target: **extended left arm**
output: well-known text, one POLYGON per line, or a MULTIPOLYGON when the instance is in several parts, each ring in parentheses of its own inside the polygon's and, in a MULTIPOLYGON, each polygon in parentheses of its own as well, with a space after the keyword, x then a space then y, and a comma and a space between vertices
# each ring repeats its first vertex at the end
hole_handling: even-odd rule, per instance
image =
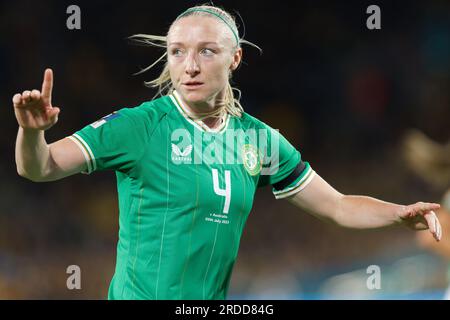
POLYGON ((433 210, 437 210, 440 206, 439 204, 418 202, 412 205, 399 205, 383 201, 370 197, 365 196, 343 195, 337 191, 318 175, 316 174, 312 180, 303 190, 288 198, 289 201, 298 207, 320 218, 333 221, 342 226, 352 228, 377 228, 402 223, 416 230, 429 229, 438 242, 441 237, 441 226, 433 210))

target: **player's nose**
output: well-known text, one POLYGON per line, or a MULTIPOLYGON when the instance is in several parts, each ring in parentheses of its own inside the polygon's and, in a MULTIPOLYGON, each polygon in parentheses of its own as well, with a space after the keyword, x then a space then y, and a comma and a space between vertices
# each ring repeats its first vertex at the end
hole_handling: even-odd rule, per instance
POLYGON ((194 76, 200 73, 200 67, 198 63, 194 54, 190 54, 187 59, 186 62, 186 73, 190 75, 190 76, 194 76))

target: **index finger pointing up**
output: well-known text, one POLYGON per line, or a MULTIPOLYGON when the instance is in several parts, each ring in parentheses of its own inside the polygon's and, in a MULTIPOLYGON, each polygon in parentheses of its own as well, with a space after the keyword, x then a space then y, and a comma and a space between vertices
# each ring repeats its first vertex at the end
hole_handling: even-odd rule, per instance
POLYGON ((44 76, 41 93, 44 100, 46 102, 51 105, 51 99, 53 83, 53 74, 52 69, 47 68, 45 71, 44 76))

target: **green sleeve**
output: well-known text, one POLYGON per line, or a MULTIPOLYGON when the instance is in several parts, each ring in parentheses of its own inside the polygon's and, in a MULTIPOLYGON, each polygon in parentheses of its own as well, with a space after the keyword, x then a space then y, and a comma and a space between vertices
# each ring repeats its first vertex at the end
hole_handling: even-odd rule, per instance
POLYGON ((135 166, 136 162, 139 161, 145 151, 151 131, 155 125, 152 113, 145 110, 142 106, 131 108, 124 108, 112 113, 89 125, 78 131, 69 137, 80 147, 87 161, 87 171, 83 173, 90 173, 94 171, 110 170, 126 172, 135 166))
POLYGON ((269 184, 275 186, 272 190, 276 199, 281 199, 290 196, 303 189, 312 179, 314 172, 309 163, 302 160, 301 153, 278 131, 273 129, 266 125, 270 133, 268 136, 268 151, 264 151, 264 157, 268 157, 269 160, 264 160, 267 166, 262 172, 266 175, 262 175, 260 181, 260 186, 269 184), (279 189, 275 187, 285 180, 286 179, 293 180, 279 189), (300 167, 300 172, 298 169, 300 167))

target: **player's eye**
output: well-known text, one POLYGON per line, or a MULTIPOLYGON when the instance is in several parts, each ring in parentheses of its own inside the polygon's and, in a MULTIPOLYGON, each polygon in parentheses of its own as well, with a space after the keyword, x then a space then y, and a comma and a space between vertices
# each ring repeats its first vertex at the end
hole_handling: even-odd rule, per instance
POLYGON ((175 56, 181 56, 182 54, 182 50, 178 48, 175 48, 171 50, 171 54, 175 56))
POLYGON ((202 54, 206 56, 211 56, 215 54, 216 53, 215 50, 208 48, 204 48, 199 52, 202 54))

